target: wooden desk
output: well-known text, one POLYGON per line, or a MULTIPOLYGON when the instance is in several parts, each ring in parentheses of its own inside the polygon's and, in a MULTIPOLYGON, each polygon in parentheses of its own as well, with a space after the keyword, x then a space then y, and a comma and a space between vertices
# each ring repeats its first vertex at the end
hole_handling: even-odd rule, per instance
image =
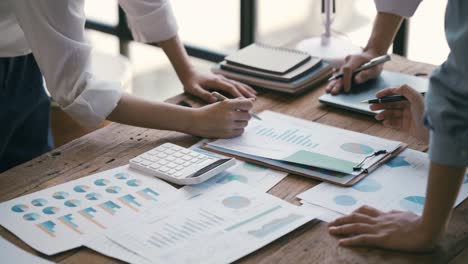
MULTIPOLYGON (((128 163, 129 159, 165 142, 172 142, 187 147, 197 142, 199 138, 173 132, 145 129, 116 124, 112 124, 69 143, 55 150, 0 175, 0 201, 5 201, 26 194, 128 163)), ((379 263, 383 262, 398 263, 458 263, 468 263, 468 203, 466 201, 454 211, 446 236, 438 249, 431 254, 411 254, 364 248, 355 249, 338 247, 336 238, 327 234, 327 224, 319 221, 314 221, 238 261, 244 263, 379 263)), ((323 93, 323 89, 316 89, 300 96, 288 96, 271 92, 262 92, 254 107, 257 112, 268 109, 325 124, 408 143, 411 148, 419 150, 426 150, 426 146, 402 132, 386 128, 370 117, 320 105, 317 98, 323 93)), ((311 179, 290 175, 268 192, 294 204, 298 204, 295 195, 320 183, 311 179)), ((118 261, 105 257, 85 248, 79 248, 48 258, 54 261, 65 263, 119 263, 118 261)), ((430 65, 411 62, 395 56, 393 60, 385 66, 388 70, 405 72, 410 74, 423 73, 429 74, 434 67, 430 65)), ((29 247, 2 227, 0 235, 28 251, 33 252, 29 247)), ((176 104, 183 100, 196 106, 197 101, 182 95, 167 100, 176 104)))

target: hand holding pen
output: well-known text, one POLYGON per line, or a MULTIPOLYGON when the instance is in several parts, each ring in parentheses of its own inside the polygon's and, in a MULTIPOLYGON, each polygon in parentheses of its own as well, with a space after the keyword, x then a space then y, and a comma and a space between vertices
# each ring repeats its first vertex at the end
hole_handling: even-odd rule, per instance
POLYGON ((351 90, 351 83, 361 84, 369 80, 377 77, 381 72, 383 68, 383 63, 391 59, 389 55, 380 56, 374 53, 365 50, 363 53, 354 55, 347 56, 343 65, 340 70, 340 73, 336 74, 330 78, 329 84, 326 88, 326 93, 337 94, 343 91, 348 92, 351 90))
POLYGON ((390 127, 407 132, 411 135, 427 143, 429 138, 429 130, 423 125, 424 107, 424 98, 422 94, 407 85, 404 85, 399 87, 389 88, 382 90, 376 94, 376 99, 366 100, 371 104, 370 109, 374 111, 382 111, 374 116, 377 120, 382 121, 384 125, 390 127), (374 100, 375 103, 370 103, 374 100))
MULTIPOLYGON (((224 101, 224 100, 228 99, 228 98, 217 92, 212 92, 211 94, 219 101, 224 101)), ((258 114, 253 111, 250 112, 251 116, 259 120, 263 120, 258 116, 258 114)))

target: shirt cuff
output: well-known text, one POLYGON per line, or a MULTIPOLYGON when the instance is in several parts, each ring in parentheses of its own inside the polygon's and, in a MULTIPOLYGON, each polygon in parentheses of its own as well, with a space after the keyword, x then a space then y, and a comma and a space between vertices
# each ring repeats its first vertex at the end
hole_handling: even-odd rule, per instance
POLYGON ((89 86, 83 90, 80 95, 76 97, 72 103, 61 108, 82 126, 88 128, 95 128, 101 124, 114 109, 117 105, 122 95, 121 89, 121 85, 118 83, 102 81, 92 79, 87 81, 89 86))
POLYGON ((128 24, 132 32, 133 37, 137 41, 147 43, 154 43, 170 39, 177 34, 178 28, 175 17, 170 4, 167 2, 152 12, 142 16, 132 16, 127 14, 128 24))
POLYGON ((422 0, 374 0, 377 10, 380 12, 388 13, 404 17, 412 17, 419 5, 422 0))
POLYGON ((431 131, 430 136, 429 156, 431 161, 435 162, 439 164, 451 166, 468 166, 468 140, 458 140, 451 136, 438 133, 431 131))

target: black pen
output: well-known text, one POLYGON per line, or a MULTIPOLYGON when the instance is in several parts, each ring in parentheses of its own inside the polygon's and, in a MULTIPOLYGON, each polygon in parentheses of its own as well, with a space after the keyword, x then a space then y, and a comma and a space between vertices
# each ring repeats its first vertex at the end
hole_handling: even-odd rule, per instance
MULTIPOLYGON (((352 74, 352 76, 354 76, 358 73, 364 70, 366 70, 373 67, 388 61, 392 59, 391 58, 390 55, 382 55, 384 56, 377 57, 364 64, 355 70, 352 74)), ((338 79, 343 77, 343 73, 339 73, 339 74, 334 75, 327 80, 330 81, 338 79)))
MULTIPOLYGON (((389 96, 373 99, 372 99, 361 101, 361 103, 372 104, 390 103, 394 102, 407 101, 407 99, 405 96, 401 95, 391 95, 393 96, 389 96)), ((424 91, 421 95, 425 95, 424 91)))

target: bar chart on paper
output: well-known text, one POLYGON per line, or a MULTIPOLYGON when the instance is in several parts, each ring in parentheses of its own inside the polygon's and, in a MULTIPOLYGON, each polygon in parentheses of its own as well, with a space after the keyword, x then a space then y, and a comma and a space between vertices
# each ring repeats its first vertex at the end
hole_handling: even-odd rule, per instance
POLYGON ((156 213, 145 215, 145 219, 120 228, 114 227, 104 232, 107 237, 139 255, 156 263, 230 263, 250 253, 311 220, 314 216, 286 202, 255 189, 245 184, 232 181, 200 196, 181 202, 175 207, 163 207, 156 213))
POLYGON ((299 129, 286 129, 281 131, 276 128, 260 125, 254 130, 256 130, 255 134, 260 137, 264 137, 268 139, 266 140, 277 141, 283 143, 292 144, 301 146, 309 148, 313 148, 319 144, 313 142, 313 138, 311 134, 306 131, 302 131, 299 129))

